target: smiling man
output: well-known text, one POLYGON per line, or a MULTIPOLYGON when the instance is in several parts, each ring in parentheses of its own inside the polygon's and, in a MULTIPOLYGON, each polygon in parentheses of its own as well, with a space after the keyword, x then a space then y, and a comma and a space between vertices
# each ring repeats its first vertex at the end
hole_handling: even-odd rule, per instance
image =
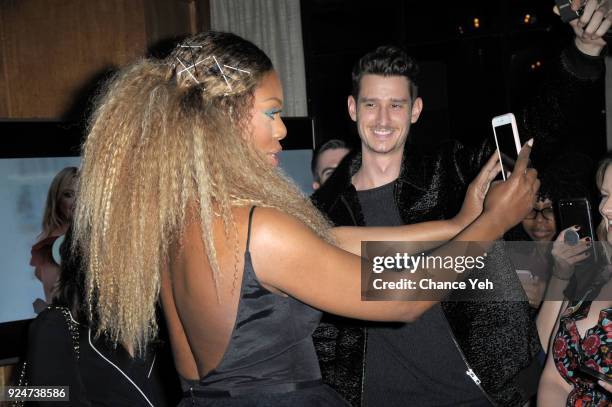
MULTIPOLYGON (((530 317, 529 304, 518 279, 501 246, 497 245, 487 262, 486 271, 501 276, 504 281, 488 298, 471 302, 447 302, 433 307, 416 321, 409 324, 371 324, 326 316, 314 336, 324 381, 338 391, 354 406, 487 406, 493 404, 503 406, 523 405, 536 392, 540 369, 536 357, 541 348, 535 326, 530 317), (490 301, 496 298, 520 298, 525 300, 508 302, 490 301)), ((361 154, 343 161, 323 186, 312 195, 313 202, 335 225, 386 226, 409 224, 452 217, 458 212, 468 184, 495 149, 489 136, 480 148, 470 149, 453 140, 447 140, 431 148, 423 148, 410 142, 410 126, 418 121, 424 102, 418 95, 416 64, 402 49, 392 46, 382 46, 362 57, 352 71, 353 90, 348 99, 348 114, 356 124, 361 143, 361 154)), ((576 36, 575 41, 562 52, 555 69, 548 78, 553 85, 543 87, 545 94, 538 97, 518 115, 521 134, 526 138, 535 137, 534 154, 545 157, 553 139, 562 133, 576 100, 596 99, 601 92, 604 67, 600 37, 593 39, 581 35, 579 27, 573 26, 576 36)))
MULTIPOLYGON (((390 72, 391 75, 379 74, 375 66, 370 66, 365 61, 362 70, 353 72, 354 94, 348 97, 348 108, 351 119, 356 122, 361 141, 363 165, 353 176, 353 184, 358 191, 368 190, 395 181, 399 175, 404 150, 411 124, 417 122, 423 107, 423 101, 417 94, 417 87, 411 77, 416 66, 409 60, 405 60, 405 67, 390 72)), ((376 51, 392 53, 396 51, 391 48, 380 48, 376 51)), ((400 54, 395 58, 401 58, 400 54)))
MULTIPOLYGON (((344 164, 312 198, 336 225, 394 226, 447 217, 459 208, 465 189, 492 151, 490 147, 485 151, 468 152, 457 142, 446 143, 433 153, 421 151, 412 145, 407 146, 411 125, 417 122, 423 108, 423 101, 418 95, 416 80, 418 68, 415 62, 397 47, 383 46, 361 58, 352 72, 353 90, 348 99, 348 111, 357 128, 361 142, 361 162, 357 156, 348 170, 344 164)), ((487 397, 468 374, 473 372, 464 361, 461 351, 454 340, 441 306, 436 305, 414 323, 401 325, 378 324, 367 328, 355 321, 335 320, 333 325, 324 322, 315 335, 324 378, 354 405, 379 406, 424 405, 438 405, 445 400, 450 405, 488 406, 487 397), (328 355, 328 349, 334 349, 333 356, 328 355)), ((528 350, 528 359, 538 350, 528 350)), ((535 328, 531 334, 536 339, 535 328)))

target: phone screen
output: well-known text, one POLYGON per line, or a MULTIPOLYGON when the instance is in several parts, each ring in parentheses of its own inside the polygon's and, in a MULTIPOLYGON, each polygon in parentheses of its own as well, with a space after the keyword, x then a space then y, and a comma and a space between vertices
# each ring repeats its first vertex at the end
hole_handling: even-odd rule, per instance
POLYGON ((512 171, 516 163, 518 156, 514 139, 512 124, 508 123, 495 127, 495 133, 501 157, 504 174, 508 171, 512 171))
POLYGON ((579 225, 578 235, 581 237, 579 238, 590 237, 593 239, 590 213, 590 209, 587 200, 576 199, 574 200, 561 200, 559 203, 559 212, 561 219, 561 230, 574 225, 579 225))
MULTIPOLYGON (((579 198, 575 199, 561 199, 559 202, 560 230, 576 225, 581 228, 577 231, 580 238, 590 237, 594 241, 594 231, 592 225, 592 221, 590 209, 590 205, 586 198, 579 198)), ((581 261, 581 263, 597 261, 597 253, 592 246, 591 250, 591 258, 586 260, 581 261)))

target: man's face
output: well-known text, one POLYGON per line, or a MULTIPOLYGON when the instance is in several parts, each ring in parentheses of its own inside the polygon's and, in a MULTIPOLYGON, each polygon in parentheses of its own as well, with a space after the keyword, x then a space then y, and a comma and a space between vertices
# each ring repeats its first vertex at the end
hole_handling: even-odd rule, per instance
POLYGON ((388 154, 393 152, 402 151, 408 136, 410 125, 418 120, 422 107, 422 101, 419 97, 412 103, 410 93, 409 80, 403 76, 386 76, 367 74, 361 78, 359 95, 357 101, 350 95, 348 101, 349 115, 356 122, 364 153, 368 150, 376 154, 388 154))
POLYGON ((319 181, 314 181, 313 186, 314 190, 318 189, 332 174, 342 160, 350 151, 346 148, 337 148, 333 149, 328 149, 319 154, 317 161, 315 172, 319 181))

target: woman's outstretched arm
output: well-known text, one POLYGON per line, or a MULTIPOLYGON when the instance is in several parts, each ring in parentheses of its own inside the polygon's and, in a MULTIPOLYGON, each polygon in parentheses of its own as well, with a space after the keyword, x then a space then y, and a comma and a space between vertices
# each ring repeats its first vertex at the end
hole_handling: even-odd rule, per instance
MULTIPOLYGON (((347 317, 370 320, 384 320, 413 321, 437 301, 431 294, 419 289, 405 290, 401 293, 401 301, 362 301, 361 270, 362 258, 325 242, 316 235, 306 226, 291 216, 272 209, 261 208, 255 211, 252 233, 251 250, 254 267, 260 281, 319 309, 347 317)), ((506 230, 518 223, 531 209, 539 184, 535 170, 527 169, 529 147, 525 147, 521 153, 513 174, 508 181, 492 186, 485 201, 483 213, 453 240, 459 242, 489 242, 500 238, 506 230)), ((423 271, 431 278, 449 281, 448 270, 432 268, 423 271)), ((419 275, 406 272, 396 274, 407 279, 416 280, 419 275)), ((437 254, 449 253, 446 245, 437 250, 437 254)), ((473 245, 482 253, 487 247, 473 245)), ((457 273, 451 272, 453 280, 458 278, 457 273)))
MULTIPOLYGON (((453 219, 425 222, 397 227, 335 227, 332 232, 338 246, 345 250, 357 255, 361 256, 361 241, 391 241, 414 242, 410 247, 412 253, 430 250, 438 244, 452 239, 473 222, 482 213, 485 196, 492 182, 501 170, 496 152, 489 159, 469 186, 460 212, 453 219)), ((404 245, 404 251, 408 245, 404 245)))

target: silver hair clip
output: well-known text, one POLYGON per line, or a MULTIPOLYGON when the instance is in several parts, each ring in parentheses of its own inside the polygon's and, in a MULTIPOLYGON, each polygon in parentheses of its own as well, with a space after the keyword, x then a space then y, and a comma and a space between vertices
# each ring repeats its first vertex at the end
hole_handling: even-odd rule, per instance
MULTIPOLYGON (((177 76, 186 71, 197 84, 200 83, 192 72, 192 68, 195 72, 197 66, 211 59, 213 60, 218 71, 223 78, 227 86, 229 91, 232 91, 232 87, 224 70, 223 71, 223 67, 239 72, 244 73, 250 75, 250 72, 246 70, 223 64, 222 66, 214 55, 210 55, 209 57, 203 58, 188 66, 179 58, 176 58, 183 68, 183 69, 177 72, 177 76)), ((181 48, 203 48, 200 46, 180 45, 181 48)), ((192 62, 193 60, 196 58, 192 58, 192 62)))

